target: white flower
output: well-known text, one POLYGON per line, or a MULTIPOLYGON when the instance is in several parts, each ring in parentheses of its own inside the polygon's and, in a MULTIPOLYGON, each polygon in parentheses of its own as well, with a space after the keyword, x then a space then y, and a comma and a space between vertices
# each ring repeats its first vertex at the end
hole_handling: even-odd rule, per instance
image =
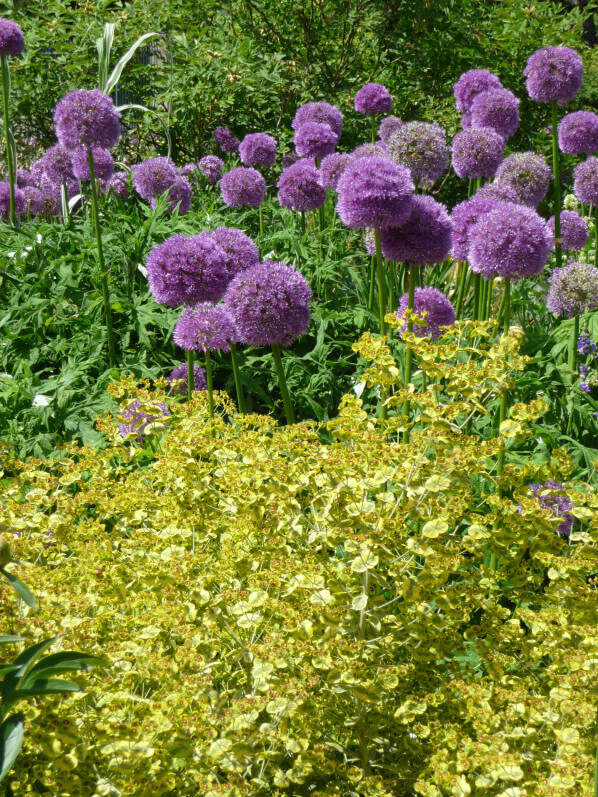
POLYGON ((138 269, 142 274, 145 277, 147 277, 147 270, 142 264, 138 264, 138 269))
POLYGON ((43 394, 36 394, 32 402, 32 407, 41 407, 48 406, 52 400, 51 397, 47 396, 43 394))
POLYGON ((365 388, 366 384, 364 381, 358 383, 353 386, 353 389, 357 397, 360 398, 365 388))

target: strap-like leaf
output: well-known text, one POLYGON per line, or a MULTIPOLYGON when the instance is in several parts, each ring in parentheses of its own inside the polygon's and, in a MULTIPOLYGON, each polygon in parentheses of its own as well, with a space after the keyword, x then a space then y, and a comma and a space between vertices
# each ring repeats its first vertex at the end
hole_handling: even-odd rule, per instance
POLYGON ((24 713, 18 712, 5 720, 0 726, 0 782, 7 775, 19 752, 23 742, 24 734, 24 713))
POLYGON ((27 688, 40 677, 47 678, 51 675, 53 675, 81 669, 85 670, 93 666, 104 666, 108 663, 102 658, 74 651, 62 651, 43 658, 32 667, 25 678, 20 685, 21 688, 27 688))
POLYGON ((106 83, 108 74, 110 60, 111 50, 114 38, 115 27, 115 23, 105 23, 103 35, 96 40, 96 46, 98 53, 98 73, 99 87, 101 91, 105 91, 104 87, 106 83))
POLYGON ((107 79, 103 89, 104 93, 108 94, 114 90, 119 80, 125 66, 131 59, 142 43, 152 37, 160 36, 160 33, 153 32, 142 35, 121 58, 117 63, 109 78, 107 79))
POLYGON ((34 696, 39 696, 69 692, 77 692, 81 691, 81 687, 77 684, 73 682, 61 679, 40 679, 35 682, 35 686, 25 689, 17 689, 11 695, 5 705, 13 704, 18 700, 34 696))
POLYGON ((17 643, 23 641, 25 641, 25 637, 14 635, 2 635, 0 638, 0 645, 7 644, 17 643))
POLYGON ((32 594, 23 582, 15 575, 3 569, 0 569, 0 573, 5 577, 23 601, 31 608, 37 608, 37 605, 32 594))
POLYGON ((19 665, 13 663, 9 664, 0 664, 0 676, 2 676, 15 671, 19 669, 19 665))
POLYGON ((5 702, 34 663, 41 653, 56 641, 57 637, 53 637, 42 641, 24 650, 12 663, 19 665, 19 669, 5 677, 0 685, 0 696, 3 702, 5 702))

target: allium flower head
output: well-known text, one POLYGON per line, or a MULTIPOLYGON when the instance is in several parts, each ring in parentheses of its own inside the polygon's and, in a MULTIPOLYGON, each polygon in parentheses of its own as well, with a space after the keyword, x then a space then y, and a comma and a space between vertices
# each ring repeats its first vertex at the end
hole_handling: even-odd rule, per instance
POLYGON ((471 120, 471 127, 478 128, 484 127, 491 128, 506 139, 512 136, 517 130, 519 123, 519 110, 520 100, 511 92, 503 87, 482 92, 475 97, 470 108, 471 120))
POLYGON ((450 254, 452 239, 452 224, 446 207, 429 196, 416 194, 413 198, 412 211, 409 217, 402 225, 381 230, 381 245, 383 256, 392 261, 423 265, 430 265, 441 262, 450 254))
POLYGON ((475 192, 474 196, 481 198, 497 200, 508 202, 512 202, 517 204, 521 204, 517 190, 506 183, 495 181, 484 185, 475 192))
MULTIPOLYGON (((561 212, 560 220, 561 232, 561 247, 563 251, 578 251, 583 249, 588 240, 589 236, 585 220, 577 212, 565 210, 561 212)), ((554 234, 555 226, 555 217, 553 216, 547 221, 547 229, 549 230, 551 241, 551 248, 554 252, 555 246, 554 234)))
POLYGON ((459 133, 455 136, 452 143, 452 161, 453 169, 459 177, 467 179, 478 179, 494 177, 497 169, 502 160, 505 142, 501 135, 489 128, 472 128, 459 133))
POLYGON ((228 127, 221 127, 214 130, 213 137, 223 153, 230 153, 238 151, 241 142, 234 135, 228 127))
MULTIPOLYGON (((184 362, 172 370, 168 378, 171 393, 187 395, 188 379, 188 369, 187 362, 184 362)), ((201 368, 195 363, 193 366, 193 378, 194 384, 192 389, 196 392, 201 392, 207 388, 206 374, 205 369, 201 368)))
POLYGON ((24 48, 24 39, 22 30, 19 25, 11 20, 0 18, 0 56, 16 56, 23 52, 24 48))
POLYGON ((471 229, 483 215, 499 206, 500 200, 493 197, 480 196, 478 191, 473 197, 460 203, 454 207, 451 214, 452 228, 452 257, 460 262, 468 259, 469 242, 469 233, 471 229))
POLYGON ((148 202, 155 202, 156 197, 163 195, 180 179, 179 171, 172 161, 165 157, 160 156, 145 161, 133 167, 133 186, 141 198, 148 202))
POLYGON ((552 176, 550 169, 541 155, 533 152, 515 152, 506 158, 496 171, 496 182, 509 187, 513 192, 516 202, 532 207, 537 207, 547 194, 552 176))
MULTIPOLYGON (((10 187, 9 182, 2 181, 0 184, 0 216, 5 216, 9 214, 10 206, 10 187)), ((14 205, 15 213, 19 214, 25 212, 26 208, 26 200, 23 191, 15 185, 14 190, 14 205)))
POLYGON ((553 270, 549 282, 549 291, 546 304, 547 308, 556 315, 564 314, 568 318, 581 315, 585 312, 596 309, 598 305, 598 270, 589 264, 570 260, 565 266, 553 270))
POLYGON ((387 88, 381 84, 375 83, 370 83, 363 86, 356 94, 354 100, 354 107, 357 112, 367 115, 371 115, 389 113, 392 107, 392 98, 387 88))
POLYGON ((158 421, 164 423, 164 419, 169 417, 170 413, 166 405, 162 402, 143 403, 138 399, 130 403, 126 410, 122 412, 122 416, 127 422, 119 425, 119 430, 120 434, 123 438, 128 435, 136 433, 135 442, 142 445, 145 439, 143 432, 149 425, 158 421))
POLYGON ((57 137, 60 144, 70 151, 85 148, 98 147, 109 149, 116 145, 119 137, 121 115, 110 98, 97 89, 90 90, 78 89, 65 95, 57 104, 54 111, 54 121, 57 137))
POLYGON ((407 122, 391 136, 388 145, 390 158, 396 162, 408 168, 414 181, 424 186, 430 186, 449 167, 449 148, 445 140, 445 136, 441 127, 435 123, 418 122, 407 122))
POLYGON ((233 279, 237 274, 259 264, 259 252, 257 247, 253 241, 244 233, 240 229, 225 227, 223 226, 216 229, 210 233, 211 237, 222 249, 226 256, 226 264, 227 276, 229 280, 233 279))
POLYGON ((52 181, 58 185, 64 184, 73 179, 72 153, 59 144, 58 143, 46 150, 39 161, 41 169, 45 172, 52 181))
POLYGON ((583 204, 587 206, 591 204, 595 207, 598 206, 598 158, 589 156, 586 160, 579 164, 574 169, 574 183, 573 190, 575 195, 583 204))
POLYGON ((529 95, 532 100, 545 103, 556 101, 560 107, 574 99, 581 86, 584 71, 582 60, 576 51, 568 47, 563 46, 559 47, 547 46, 536 51, 529 58, 523 73, 526 78, 526 87, 529 95))
POLYGON ((565 115, 558 126, 558 141, 561 151, 566 154, 580 155, 584 154, 589 155, 598 151, 598 115, 585 111, 579 111, 565 115))
POLYGON ((322 187, 336 190, 339 179, 351 159, 350 155, 346 153, 340 153, 336 152, 324 157, 321 162, 319 172, 319 182, 322 187))
MULTIPOLYGON (((93 159, 94 173, 97 180, 107 181, 111 178, 114 172, 114 161, 109 151, 95 146, 91 151, 93 159)), ((72 158, 72 168, 74 176, 79 180, 85 182, 90 180, 90 172, 87 149, 79 149, 74 152, 72 158)))
POLYGON ((256 169, 249 167, 237 167, 225 173, 222 178, 220 184, 221 196, 226 205, 235 208, 239 208, 245 205, 256 208, 260 206, 264 200, 266 189, 266 183, 264 178, 256 169))
POLYGON ((247 134, 240 143, 239 152, 242 163, 247 166, 261 166, 268 167, 274 165, 276 158, 277 141, 271 136, 263 133, 247 134))
POLYGON ((285 169, 297 162, 301 158, 295 151, 291 151, 284 154, 282 159, 282 163, 283 169, 285 169))
POLYGON ((281 206, 298 211, 309 211, 323 206, 326 199, 326 190, 320 184, 318 171, 310 160, 300 160, 283 170, 277 183, 278 193, 278 200, 281 206))
POLYGON ((216 156, 208 155, 200 159, 197 164, 196 168, 207 180, 210 184, 216 184, 221 178, 224 172, 225 166, 224 162, 216 156))
POLYGON ((530 484, 529 486, 534 496, 537 498, 539 506, 543 509, 551 509, 553 517, 564 519, 557 527, 556 531, 564 537, 569 537, 574 523, 575 518, 571 511, 573 508, 573 504, 571 500, 567 495, 563 484, 552 480, 548 480, 543 484, 530 484))
POLYGON ((368 156, 351 160, 337 183, 337 211, 343 223, 350 228, 368 228, 383 229, 393 226, 398 226, 407 221, 412 210, 414 186, 408 170, 385 157, 375 156, 368 156))
MULTIPOLYGON (((438 289, 431 287, 420 288, 416 287, 414 294, 414 304, 413 311, 425 320, 425 324, 413 323, 413 333, 418 337, 429 336, 435 341, 441 334, 440 327, 453 325, 455 321, 455 311, 449 299, 438 289)), ((405 293, 401 298, 396 314, 398 319, 402 319, 409 305, 409 294, 405 293)), ((405 331, 408 325, 404 321, 400 331, 405 331)))
POLYGON ((226 254, 207 232, 189 238, 182 234, 176 234, 153 248, 149 253, 146 264, 149 286, 155 300, 160 304, 172 307, 194 304, 200 302, 216 302, 222 297, 228 281, 226 267, 226 254))
POLYGON ((389 152, 388 149, 388 145, 384 142, 379 140, 374 142, 367 142, 362 144, 357 147, 349 154, 352 159, 360 158, 366 156, 372 155, 384 157, 388 157, 389 152))
POLYGON ((338 140, 338 136, 327 123, 308 122, 295 130, 294 140, 295 148, 298 154, 303 157, 308 157, 323 158, 333 153, 336 147, 338 140))
POLYGON ((305 124, 311 122, 328 124, 340 139, 343 121, 343 116, 339 109, 335 106, 325 102, 308 102, 297 109, 295 116, 291 125, 293 130, 297 130, 305 124))
POLYGON ((116 171, 108 181, 106 187, 106 193, 110 192, 122 199, 125 199, 129 197, 129 181, 130 177, 128 172, 124 171, 116 171))
POLYGON ((469 112, 474 99, 479 93, 493 89, 503 88, 498 77, 486 70, 480 69, 472 69, 462 74, 459 79, 454 85, 453 89, 457 108, 460 113, 465 114, 469 112))
POLYGON ((16 183, 19 188, 23 188, 35 185, 35 180, 33 176, 29 170, 18 168, 16 174, 16 183))
POLYGON ((378 131, 379 137, 386 145, 393 133, 403 125, 403 121, 399 118, 394 116, 390 116, 382 119, 378 131))
MULTIPOLYGON (((191 206, 191 200, 193 193, 191 185, 185 177, 180 176, 169 190, 167 196, 168 201, 167 210, 170 214, 177 208, 179 216, 187 213, 191 206)), ((154 208, 156 203, 154 199, 151 204, 154 208)))
POLYGON ((549 237, 544 221, 531 207, 505 202, 495 209, 483 215, 471 229, 469 233, 470 244, 468 254, 468 260, 473 271, 481 274, 484 279, 491 279, 496 275, 508 280, 517 280, 539 274, 546 264, 549 250, 549 237))
POLYGON ((284 346, 290 345, 308 329, 310 318, 309 303, 313 297, 308 283, 302 275, 292 267, 280 262, 265 261, 240 274, 229 284, 224 301, 229 308, 235 321, 241 342, 254 347, 278 344, 284 346))
POLYGON ((187 307, 177 321, 173 333, 173 339, 176 345, 186 350, 207 351, 219 350, 225 352, 230 351, 230 343, 237 341, 238 337, 236 328, 229 309, 223 304, 214 305, 208 302, 204 302, 192 307, 187 307))

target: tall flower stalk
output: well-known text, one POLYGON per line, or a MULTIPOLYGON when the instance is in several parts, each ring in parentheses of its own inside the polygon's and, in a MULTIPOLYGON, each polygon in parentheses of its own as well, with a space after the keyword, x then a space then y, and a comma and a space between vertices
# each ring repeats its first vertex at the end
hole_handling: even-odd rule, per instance
POLYGON ((295 418, 282 363, 281 349, 279 344, 273 344, 272 347, 274 362, 280 389, 281 391, 287 424, 292 426, 295 422, 295 418))
POLYGON ((233 368, 233 372, 237 397, 238 408, 240 413, 245 414, 246 411, 240 371, 238 360, 238 354, 236 344, 231 341, 231 359, 233 368))
POLYGON ((9 118, 10 76, 7 56, 3 55, 0 57, 1 63, 1 68, 3 99, 3 128, 5 144, 10 196, 9 194, 9 218, 12 225, 16 225, 15 199, 15 173, 16 169, 13 157, 14 153, 12 136, 10 131, 9 118))
POLYGON ((555 254, 556 266, 560 268, 562 263, 561 228, 561 202, 560 179, 559 149, 558 144, 558 134, 557 130, 558 122, 557 103, 554 99, 551 104, 552 108, 552 145, 553 167, 554 189, 554 222, 555 254))

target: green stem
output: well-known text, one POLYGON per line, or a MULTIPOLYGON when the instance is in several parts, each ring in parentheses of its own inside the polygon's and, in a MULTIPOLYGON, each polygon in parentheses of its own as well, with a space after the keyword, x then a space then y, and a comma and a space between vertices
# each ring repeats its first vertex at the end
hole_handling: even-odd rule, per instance
POLYGON ((187 360, 187 397, 188 401, 191 401, 194 388, 194 355, 193 350, 187 350, 186 356, 187 360))
POLYGON ((377 135, 376 119, 376 115, 372 115, 371 118, 371 139, 372 143, 375 143, 377 135))
POLYGON ((473 320, 479 320, 479 315, 478 317, 479 309, 480 296, 481 284, 481 278, 480 274, 476 273, 474 277, 474 299, 473 316, 473 320))
POLYGON ((460 320, 462 320, 461 313, 462 305, 465 291, 465 287, 469 270, 466 261, 459 262, 461 268, 457 298, 455 307, 456 317, 460 320))
MULTIPOLYGON (((504 324, 503 331, 505 336, 508 335, 510 324, 510 280, 505 279, 504 292, 504 324)), ((506 420, 507 414, 507 391, 504 387, 501 394, 499 421, 499 433, 500 431, 500 425, 506 420)), ((499 451, 497 469, 497 477, 499 481, 504 469, 505 455, 504 447, 499 451)))
MULTIPOLYGON (((408 307, 409 311, 413 312, 414 306, 414 296, 417 276, 416 271, 418 266, 411 264, 408 266, 409 272, 409 284, 408 307)), ((411 381, 413 361, 413 352, 411 347, 408 347, 405 356, 405 387, 406 389, 411 381)), ((408 428, 403 432, 402 443, 409 443, 410 433, 408 428)), ((410 404, 406 401, 404 411, 405 418, 408 423, 410 412, 410 404)), ((407 332, 413 333, 413 320, 410 318, 407 323, 407 332)))
POLYGON ((556 266, 561 268, 562 259, 561 240, 561 207, 560 184, 559 154, 557 129, 558 125, 557 105, 556 101, 552 101, 552 143, 553 165, 554 191, 554 216, 555 220, 554 225, 556 266))
POLYGON ((282 363, 280 344, 273 344, 272 346, 274 361, 280 389, 282 395, 286 418, 288 425, 292 425, 295 423, 295 419, 282 363))
MULTIPOLYGON (((395 312, 395 296, 393 275, 395 270, 395 265, 388 261, 386 261, 386 277, 388 281, 388 304, 389 312, 395 312)), ((388 330, 389 338, 392 334, 392 328, 388 330)))
POLYGON ((230 344, 231 348, 231 357, 236 390, 238 407, 239 411, 243 414, 245 414, 245 405, 240 372, 237 349, 236 344, 231 342, 230 344))
POLYGON ((305 211, 300 211, 300 216, 301 230, 302 238, 305 236, 306 230, 305 211))
POLYGON ((264 238, 263 237, 264 233, 263 216, 263 213, 262 206, 260 203, 259 210, 259 223, 260 237, 264 238))
POLYGON ((15 199, 15 165, 13 162, 13 153, 10 138, 9 115, 10 75, 7 56, 1 56, 2 87, 3 89, 3 124, 9 183, 9 216, 10 222, 14 227, 16 224, 15 199))
POLYGON ((493 287, 493 283, 492 279, 488 281, 487 294, 487 302, 485 318, 486 320, 490 318, 492 311, 493 287))
POLYGON ((568 368, 571 373, 571 383, 573 383, 575 377, 575 373, 577 353, 577 343, 579 336, 579 316, 575 315, 571 330, 568 355, 568 368))
POLYGON ((595 265, 598 269, 598 205, 595 211, 595 265))
POLYGON ((213 380, 211 356, 209 350, 205 350, 206 379, 207 383, 209 418, 214 419, 214 410, 213 387, 213 380))
POLYGON ((370 280, 369 285, 368 308, 372 312, 374 305, 375 284, 376 276, 376 259, 375 255, 372 255, 370 265, 370 280))
POLYGON ((379 298, 379 311, 380 333, 383 337, 386 333, 386 324, 384 320, 386 312, 386 292, 385 279, 381 247, 381 241, 380 230, 376 228, 375 233, 376 254, 377 276, 379 298))

